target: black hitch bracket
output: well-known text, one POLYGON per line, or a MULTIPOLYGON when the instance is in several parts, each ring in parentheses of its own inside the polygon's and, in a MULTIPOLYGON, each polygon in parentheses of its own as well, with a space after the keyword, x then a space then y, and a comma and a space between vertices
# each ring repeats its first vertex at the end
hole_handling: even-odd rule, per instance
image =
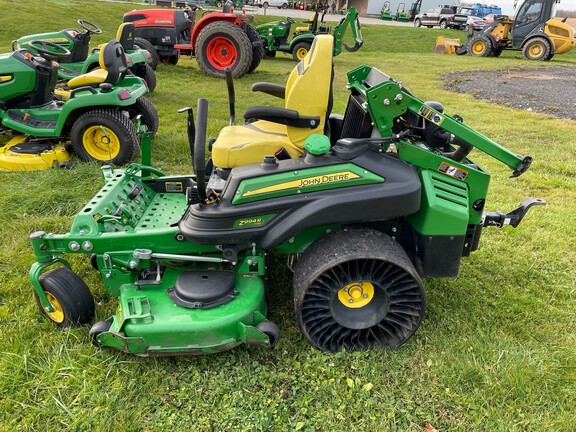
POLYGON ((483 212, 482 219, 482 226, 486 227, 489 226, 494 226, 500 228, 506 225, 510 225, 514 228, 518 226, 530 208, 535 205, 545 205, 547 204, 545 200, 538 198, 527 198, 514 210, 506 214, 499 211, 493 212, 483 212))

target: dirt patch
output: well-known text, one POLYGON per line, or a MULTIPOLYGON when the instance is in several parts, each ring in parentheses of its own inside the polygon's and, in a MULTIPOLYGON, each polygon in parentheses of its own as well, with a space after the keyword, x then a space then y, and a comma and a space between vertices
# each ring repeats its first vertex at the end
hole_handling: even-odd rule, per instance
POLYGON ((523 70, 519 69, 513 70, 460 72, 447 75, 444 80, 445 88, 455 92, 471 94, 478 98, 519 109, 544 113, 552 116, 576 120, 576 67, 564 66, 523 70))

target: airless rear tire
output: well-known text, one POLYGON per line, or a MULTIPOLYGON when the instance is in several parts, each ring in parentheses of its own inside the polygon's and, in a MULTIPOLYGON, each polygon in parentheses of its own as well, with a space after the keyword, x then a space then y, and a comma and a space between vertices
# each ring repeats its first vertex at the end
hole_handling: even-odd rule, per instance
POLYGON ((296 318, 302 332, 311 344, 320 350, 332 352, 360 350, 372 348, 396 348, 405 343, 416 331, 424 316, 426 301, 423 284, 412 263, 400 245, 382 232, 363 228, 354 228, 327 235, 308 248, 301 257, 294 272, 294 294, 296 318))

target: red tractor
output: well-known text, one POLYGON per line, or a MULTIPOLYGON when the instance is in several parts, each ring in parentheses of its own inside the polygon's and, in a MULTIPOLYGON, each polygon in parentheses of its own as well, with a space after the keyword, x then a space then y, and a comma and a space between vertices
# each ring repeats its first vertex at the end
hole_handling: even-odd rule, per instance
POLYGON ((235 78, 239 78, 255 70, 266 53, 257 31, 246 20, 245 15, 235 13, 230 1, 223 8, 223 12, 211 12, 204 14, 196 23, 196 11, 202 7, 191 3, 189 7, 176 9, 151 9, 130 11, 124 15, 123 21, 133 23, 135 27, 135 36, 149 41, 156 51, 161 61, 177 64, 180 55, 195 56, 200 69, 209 76, 224 78, 224 68, 230 67, 235 78))

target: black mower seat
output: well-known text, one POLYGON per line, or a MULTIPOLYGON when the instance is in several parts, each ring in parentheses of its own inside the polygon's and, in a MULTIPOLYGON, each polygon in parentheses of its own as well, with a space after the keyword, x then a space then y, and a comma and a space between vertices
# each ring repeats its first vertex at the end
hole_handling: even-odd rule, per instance
POLYGON ((310 50, 304 59, 294 68, 287 81, 284 94, 285 108, 261 107, 249 108, 244 115, 246 121, 260 119, 244 125, 234 125, 223 128, 213 145, 212 154, 214 165, 226 169, 248 164, 261 162, 266 155, 274 155, 284 151, 291 158, 303 156, 305 140, 312 134, 324 134, 327 130, 332 101, 333 57, 333 35, 320 35, 315 37, 310 50))
POLYGON ((119 27, 117 31, 116 38, 122 46, 125 52, 134 49, 134 23, 122 23, 119 27))
POLYGON ((86 74, 81 75, 68 81, 68 87, 71 89, 83 86, 97 86, 103 83, 109 83, 114 85, 120 81, 126 74, 128 69, 125 53, 121 44, 115 39, 110 42, 100 46, 99 59, 100 69, 96 69, 86 74))

